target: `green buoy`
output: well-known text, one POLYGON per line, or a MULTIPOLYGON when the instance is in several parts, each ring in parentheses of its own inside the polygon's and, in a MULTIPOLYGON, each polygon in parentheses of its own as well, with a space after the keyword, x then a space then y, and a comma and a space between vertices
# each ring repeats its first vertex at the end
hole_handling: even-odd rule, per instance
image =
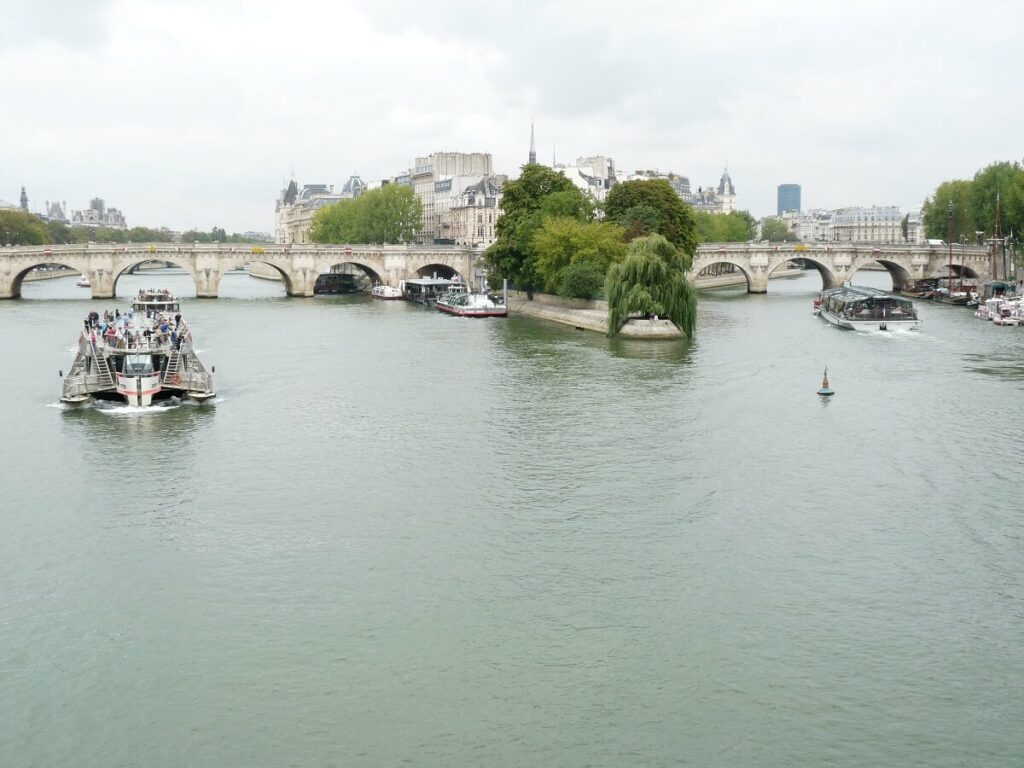
POLYGON ((827 366, 824 371, 821 388, 817 392, 818 396, 827 397, 832 396, 836 393, 830 386, 827 374, 827 366))

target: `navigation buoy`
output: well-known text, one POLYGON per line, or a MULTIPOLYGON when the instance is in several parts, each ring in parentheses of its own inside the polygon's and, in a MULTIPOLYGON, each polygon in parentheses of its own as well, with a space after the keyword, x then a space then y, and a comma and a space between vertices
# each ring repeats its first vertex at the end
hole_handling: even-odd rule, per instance
POLYGON ((827 366, 824 371, 821 388, 817 392, 818 395, 824 397, 828 397, 835 394, 834 390, 830 388, 830 386, 827 374, 827 366))

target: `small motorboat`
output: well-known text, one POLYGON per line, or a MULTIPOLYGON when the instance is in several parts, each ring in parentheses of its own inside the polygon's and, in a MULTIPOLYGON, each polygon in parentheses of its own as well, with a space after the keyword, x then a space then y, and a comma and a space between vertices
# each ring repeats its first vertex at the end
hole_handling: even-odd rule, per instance
POLYGON ((91 283, 86 275, 82 274, 79 278, 76 283, 76 287, 91 288, 91 283))

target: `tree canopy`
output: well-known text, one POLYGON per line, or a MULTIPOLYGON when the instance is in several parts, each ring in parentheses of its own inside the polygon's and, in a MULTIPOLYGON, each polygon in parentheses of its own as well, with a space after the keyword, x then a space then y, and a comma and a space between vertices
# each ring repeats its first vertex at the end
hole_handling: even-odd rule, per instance
POLYGON ((547 217, 533 235, 532 248, 536 255, 536 270, 544 281, 543 286, 546 291, 557 293, 568 298, 589 298, 596 294, 587 276, 598 275, 598 291, 609 266, 623 258, 626 252, 623 229, 614 223, 606 222, 584 221, 568 216, 547 217), (571 272, 572 279, 568 281, 565 271, 570 265, 577 265, 571 272))
POLYGON ((608 336, 615 336, 631 316, 645 316, 656 315, 668 318, 688 336, 692 337, 695 330, 697 299, 696 290, 686 275, 692 264, 692 257, 674 246, 669 240, 660 235, 650 235, 635 239, 630 243, 627 254, 623 261, 611 265, 606 276, 605 292, 609 307, 608 322, 608 336))
POLYGON ((756 237, 757 222, 749 212, 745 211, 734 211, 724 214, 701 211, 694 211, 698 242, 748 242, 756 237))
POLYGON ((692 209, 682 200, 668 181, 664 179, 646 179, 623 182, 612 187, 605 202, 605 218, 617 223, 630 233, 641 234, 660 234, 683 252, 692 256, 697 246, 696 224, 692 209))
POLYGON ((768 218, 763 221, 761 235, 761 239, 773 242, 793 242, 798 239, 784 220, 776 218, 768 218))
POLYGON ((582 222, 592 220, 594 213, 594 203, 559 171, 536 164, 526 164, 519 178, 503 185, 501 206, 502 213, 496 224, 496 242, 486 251, 485 259, 493 279, 507 278, 527 291, 543 288, 549 279, 538 270, 535 236, 548 218, 566 218, 582 222))
POLYGON ((974 241, 976 232, 982 232, 986 238, 996 235, 996 206, 997 194, 999 199, 999 231, 1004 236, 1012 232, 1019 237, 1024 230, 1024 167, 1018 162, 996 162, 976 172, 972 180, 952 180, 941 183, 923 206, 923 223, 927 238, 944 239, 949 238, 948 225, 949 207, 952 202, 952 237, 955 242, 963 236, 969 243, 974 241))
POLYGON ((391 244, 411 242, 422 221, 422 207, 412 188, 406 185, 390 184, 367 192, 356 198, 342 201, 322 208, 315 214, 310 235, 312 241, 320 243, 374 243, 391 244))
POLYGON ((14 210, 2 209, 0 213, 0 245, 9 243, 20 245, 38 245, 51 243, 50 234, 45 223, 37 217, 20 210, 14 210))

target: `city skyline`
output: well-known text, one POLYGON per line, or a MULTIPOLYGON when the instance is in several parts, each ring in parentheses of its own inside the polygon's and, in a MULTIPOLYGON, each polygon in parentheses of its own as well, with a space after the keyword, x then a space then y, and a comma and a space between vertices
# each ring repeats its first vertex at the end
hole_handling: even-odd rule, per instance
POLYGON ((952 20, 953 4, 911 3, 855 9, 798 2, 777 9, 749 3, 744 11, 645 3, 642 14, 605 2, 584 9, 566 3, 476 9, 470 19, 452 2, 424 6, 399 0, 372 7, 311 2, 301 16, 271 3, 122 3, 100 0, 86 14, 72 13, 70 3, 24 4, 5 10, 0 61, 12 77, 7 102, 16 118, 0 126, 2 199, 14 200, 24 183, 36 211, 44 200, 87 200, 99 193, 121 205, 132 224, 236 231, 269 229, 275 197, 292 169, 301 183, 339 183, 355 172, 368 181, 407 171, 413 158, 441 150, 491 152, 496 172, 516 176, 528 153, 533 119, 539 160, 605 154, 624 171, 652 168, 688 175, 694 188, 716 183, 726 165, 735 180, 738 206, 759 217, 775 211, 778 184, 800 182, 805 209, 884 204, 911 210, 947 178, 969 178, 988 163, 1022 156, 1014 131, 1024 115, 1015 101, 998 97, 1013 88, 1011 34, 1024 13, 1011 2, 980 3, 970 18, 952 20), (65 82, 60 100, 48 91, 65 82))

